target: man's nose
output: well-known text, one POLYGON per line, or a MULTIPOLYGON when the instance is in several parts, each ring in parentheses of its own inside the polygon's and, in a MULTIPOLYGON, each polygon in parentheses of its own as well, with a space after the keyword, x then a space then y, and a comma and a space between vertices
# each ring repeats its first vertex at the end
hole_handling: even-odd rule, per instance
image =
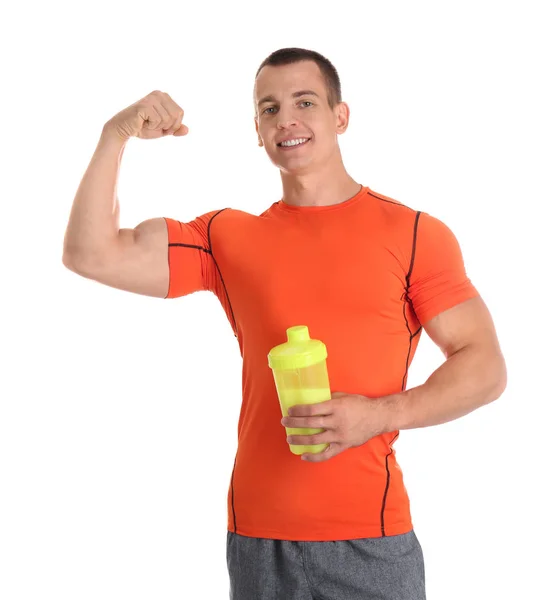
POLYGON ((288 111, 284 111, 283 113, 279 113, 277 117, 277 124, 278 128, 284 128, 295 125, 298 123, 296 116, 292 113, 288 111))

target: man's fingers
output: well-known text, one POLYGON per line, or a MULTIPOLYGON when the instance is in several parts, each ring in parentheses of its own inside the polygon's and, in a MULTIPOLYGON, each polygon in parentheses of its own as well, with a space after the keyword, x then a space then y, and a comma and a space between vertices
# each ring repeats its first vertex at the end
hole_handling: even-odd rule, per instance
POLYGON ((284 427, 299 428, 308 428, 329 429, 333 429, 333 423, 334 419, 332 415, 317 415, 319 416, 304 417, 288 416, 282 418, 281 423, 284 427))
POLYGON ((332 441, 324 451, 315 454, 311 453, 305 453, 301 455, 301 459, 310 462, 322 462, 330 459, 339 454, 343 451, 344 447, 342 445, 332 441))
POLYGON ((148 125, 148 129, 153 129, 155 130, 164 128, 164 124, 169 121, 169 115, 163 106, 154 103, 152 107, 154 112, 157 114, 157 118, 153 121, 150 121, 150 124, 148 125))
POLYGON ((326 443, 330 443, 334 441, 332 438, 332 432, 327 430, 321 433, 309 435, 289 435, 287 438, 287 442, 292 445, 316 445, 326 443))
POLYGON ((172 135, 180 128, 182 120, 182 116, 178 115, 174 121, 171 126, 166 129, 162 132, 166 135, 172 135))
POLYGON ((165 93, 160 96, 159 101, 161 105, 171 117, 172 121, 164 129, 164 135, 172 135, 179 130, 184 116, 184 110, 167 94, 165 93))

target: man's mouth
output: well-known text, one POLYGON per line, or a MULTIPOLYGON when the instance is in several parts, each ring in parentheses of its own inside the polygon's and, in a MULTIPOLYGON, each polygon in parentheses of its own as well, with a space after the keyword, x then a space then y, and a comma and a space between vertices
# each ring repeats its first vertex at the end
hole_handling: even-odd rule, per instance
POLYGON ((305 145, 311 138, 296 138, 298 139, 291 140, 285 143, 278 143, 277 146, 283 150, 288 150, 300 147, 305 145))

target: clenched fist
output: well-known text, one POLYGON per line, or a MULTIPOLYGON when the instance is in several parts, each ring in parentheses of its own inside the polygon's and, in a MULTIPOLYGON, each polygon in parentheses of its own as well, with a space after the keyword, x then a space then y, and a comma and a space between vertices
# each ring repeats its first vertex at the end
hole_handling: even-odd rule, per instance
POLYGON ((105 129, 109 130, 123 140, 127 140, 132 137, 138 137, 142 139, 153 139, 168 135, 183 136, 188 133, 188 127, 182 123, 184 112, 180 106, 166 93, 157 90, 152 92, 137 102, 118 113, 105 124, 105 129))

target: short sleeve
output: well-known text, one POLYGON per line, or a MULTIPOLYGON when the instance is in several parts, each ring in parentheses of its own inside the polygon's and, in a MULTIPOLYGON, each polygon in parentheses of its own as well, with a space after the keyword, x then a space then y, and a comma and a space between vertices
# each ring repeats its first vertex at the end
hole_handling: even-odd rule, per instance
POLYGON ((453 232, 441 221, 426 213, 420 213, 415 238, 415 252, 409 280, 408 295, 420 323, 424 324, 440 313, 479 294, 467 275, 461 249, 453 232))
POLYGON ((183 222, 165 217, 168 233, 169 288, 166 299, 175 298, 199 291, 209 291, 208 282, 213 280, 209 271, 215 268, 213 262, 209 245, 208 229, 211 218, 216 213, 212 212, 200 216, 189 222, 183 222))

